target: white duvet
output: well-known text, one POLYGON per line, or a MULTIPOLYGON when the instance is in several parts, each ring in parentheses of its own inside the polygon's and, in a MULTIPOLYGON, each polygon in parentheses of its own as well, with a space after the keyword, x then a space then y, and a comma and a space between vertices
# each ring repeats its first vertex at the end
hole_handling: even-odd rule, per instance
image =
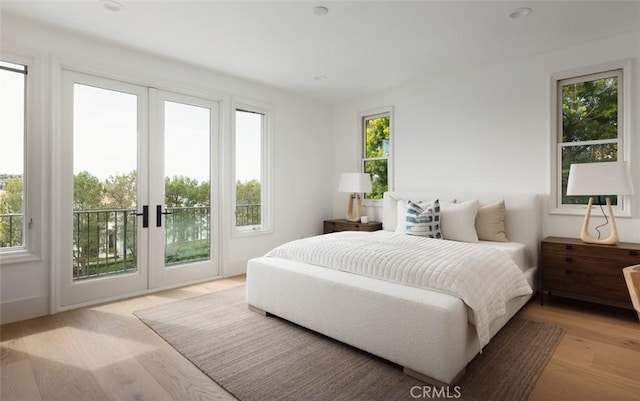
POLYGON ((506 302, 515 297, 531 294, 532 290, 522 272, 506 252, 477 244, 426 238, 385 231, 367 232, 351 232, 347 231, 323 235, 290 242, 271 250, 266 256, 288 259, 418 287, 433 289, 453 295, 463 300, 472 309, 480 345, 484 347, 490 340, 489 324, 496 318, 506 313, 506 302))

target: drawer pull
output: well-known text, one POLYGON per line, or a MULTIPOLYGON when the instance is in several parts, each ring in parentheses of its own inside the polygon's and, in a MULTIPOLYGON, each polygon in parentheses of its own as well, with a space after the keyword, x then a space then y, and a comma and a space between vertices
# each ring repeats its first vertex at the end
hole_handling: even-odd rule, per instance
POLYGON ((565 262, 569 263, 573 262, 573 259, 570 257, 566 257, 565 260, 565 262))
POLYGON ((573 248, 573 246, 571 245, 566 245, 565 248, 567 250, 572 250, 573 248))
POLYGON ((629 253, 630 256, 638 256, 638 252, 634 250, 631 250, 629 253))
POLYGON ((573 271, 569 269, 565 269, 565 274, 569 274, 569 275, 573 273, 573 271))

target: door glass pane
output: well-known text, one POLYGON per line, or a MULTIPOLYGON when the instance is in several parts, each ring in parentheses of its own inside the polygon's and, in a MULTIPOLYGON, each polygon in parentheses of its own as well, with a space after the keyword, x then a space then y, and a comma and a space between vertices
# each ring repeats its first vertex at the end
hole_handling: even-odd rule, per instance
POLYGON ((115 274, 137 271, 137 220, 136 216, 137 196, 138 98, 132 94, 80 84, 74 84, 73 141, 74 202, 73 225, 73 280, 102 277, 115 274))
POLYGON ((172 213, 164 215, 165 239, 165 265, 169 266, 197 261, 209 260, 211 256, 210 239, 211 228, 210 205, 210 144, 211 120, 210 109, 202 107, 173 102, 164 101, 165 201, 166 211, 172 213))
POLYGON ((235 135, 236 163, 235 167, 236 173, 236 227, 262 225, 261 180, 261 157, 264 114, 240 110, 236 110, 235 122, 236 126, 235 135))
POLYGON ((10 63, 0 62, 0 148, 4 150, 0 152, 0 250, 11 248, 24 247, 24 220, 23 216, 24 204, 23 187, 24 167, 25 114, 25 101, 26 67, 10 63))

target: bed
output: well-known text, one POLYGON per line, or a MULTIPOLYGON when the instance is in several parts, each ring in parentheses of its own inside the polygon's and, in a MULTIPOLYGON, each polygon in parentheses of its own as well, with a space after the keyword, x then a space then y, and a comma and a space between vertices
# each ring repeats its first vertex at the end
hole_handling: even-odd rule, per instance
MULTIPOLYGON (((401 365, 406 374, 436 385, 453 384, 464 374, 466 366, 531 297, 537 288, 537 253, 539 237, 539 198, 533 194, 422 193, 388 192, 384 195, 382 210, 383 231, 375 233, 336 233, 300 241, 292 241, 293 245, 307 246, 307 242, 319 242, 321 251, 312 252, 320 260, 289 257, 300 250, 286 244, 261 257, 250 260, 247 265, 246 297, 249 308, 266 315, 275 315, 401 365), (488 281, 488 286, 497 286, 493 281, 513 280, 517 289, 504 294, 486 297, 489 313, 484 313, 483 301, 474 301, 475 292, 485 293, 467 285, 455 285, 456 288, 467 288, 467 293, 455 294, 447 287, 424 288, 414 282, 400 282, 397 277, 418 277, 425 282, 427 274, 414 274, 410 261, 416 259, 407 255, 404 262, 405 273, 376 277, 357 270, 373 270, 356 262, 353 271, 344 271, 342 266, 320 266, 330 259, 346 264, 344 256, 329 254, 342 243, 371 239, 382 247, 390 241, 413 243, 422 239, 402 232, 407 218, 404 214, 409 200, 424 202, 436 199, 442 201, 442 231, 445 239, 423 239, 440 247, 453 247, 456 255, 474 255, 463 259, 472 261, 478 258, 473 252, 485 253, 493 259, 483 264, 505 264, 505 275, 488 281), (495 205, 497 201, 504 201, 503 215, 506 237, 501 241, 467 240, 469 222, 469 213, 495 205), (510 297, 498 303, 493 298, 510 297), (467 205, 464 213, 459 213, 462 204, 467 205), (526 281, 526 291, 521 281, 526 281)), ((386 272, 385 265, 393 252, 389 249, 376 257, 379 271, 386 272)), ((375 247, 368 249, 363 241, 356 249, 365 249, 359 254, 375 254, 375 247)), ((462 266, 456 270, 464 273, 467 266, 462 266)))

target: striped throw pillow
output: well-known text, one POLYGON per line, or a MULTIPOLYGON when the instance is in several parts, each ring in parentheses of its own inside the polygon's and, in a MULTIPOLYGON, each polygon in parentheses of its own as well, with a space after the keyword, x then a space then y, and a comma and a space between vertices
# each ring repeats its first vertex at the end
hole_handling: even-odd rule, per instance
POLYGON ((439 200, 437 199, 429 203, 424 203, 418 204, 408 200, 407 207, 405 233, 411 235, 422 236, 432 238, 441 239, 442 237, 440 226, 440 209, 439 200))

